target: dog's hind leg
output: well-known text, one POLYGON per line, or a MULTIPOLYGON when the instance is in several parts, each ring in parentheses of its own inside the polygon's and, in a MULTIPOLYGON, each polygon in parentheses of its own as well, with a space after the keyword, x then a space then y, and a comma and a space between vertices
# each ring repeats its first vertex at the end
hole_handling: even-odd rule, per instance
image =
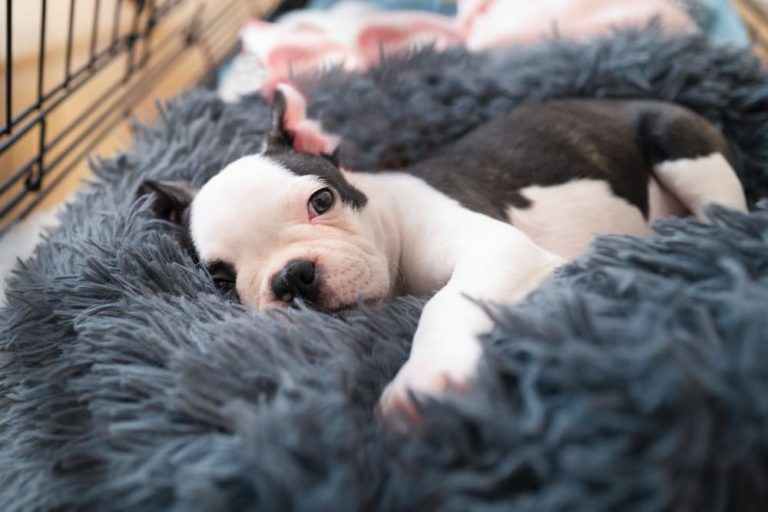
POLYGON ((664 189, 673 195, 692 213, 704 221, 703 205, 714 203, 744 212, 748 210, 743 188, 731 163, 732 159, 728 144, 719 132, 704 118, 686 109, 675 106, 665 106, 658 108, 651 108, 640 115, 640 134, 653 166, 653 176, 664 189))
POLYGON ((703 205, 715 203, 742 212, 747 212, 746 199, 740 182, 728 161, 721 153, 713 153, 707 156, 697 158, 672 160, 661 162, 654 166, 654 175, 665 189, 673 194, 698 218, 704 220, 703 205))

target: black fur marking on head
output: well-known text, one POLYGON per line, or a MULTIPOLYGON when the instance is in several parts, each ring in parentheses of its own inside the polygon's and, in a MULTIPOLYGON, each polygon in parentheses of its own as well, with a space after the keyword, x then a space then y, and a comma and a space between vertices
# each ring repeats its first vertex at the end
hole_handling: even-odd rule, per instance
POLYGON ((368 199, 366 195, 347 181, 340 170, 334 163, 333 155, 316 155, 300 153, 291 150, 279 152, 268 152, 264 154, 286 168, 298 177, 307 175, 316 176, 337 191, 342 202, 355 209, 362 209, 367 203, 368 199))
POLYGON ((317 176, 338 192, 342 202, 356 209, 362 209, 367 203, 367 196, 358 189, 352 186, 344 177, 339 168, 339 150, 338 146, 331 154, 324 154, 318 155, 296 152, 293 146, 294 135, 284 127, 284 119, 287 107, 287 102, 283 93, 278 90, 274 96, 272 104, 272 120, 270 132, 265 135, 263 147, 264 155, 282 165, 298 176, 311 175, 317 176))

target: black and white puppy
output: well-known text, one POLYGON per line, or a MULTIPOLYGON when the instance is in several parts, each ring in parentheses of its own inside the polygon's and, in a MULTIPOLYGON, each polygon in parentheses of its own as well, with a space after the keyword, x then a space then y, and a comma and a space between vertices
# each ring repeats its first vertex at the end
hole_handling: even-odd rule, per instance
POLYGON ((156 213, 184 225, 192 249, 221 287, 230 288, 242 302, 256 308, 283 306, 301 301, 329 311, 355 306, 359 301, 378 302, 402 294, 433 295, 422 312, 409 359, 381 398, 385 409, 408 399, 408 390, 435 395, 449 386, 464 387, 472 378, 483 352, 477 337, 490 329, 491 321, 471 299, 514 304, 549 277, 557 266, 581 253, 598 234, 651 234, 648 223, 668 215, 701 214, 704 203, 717 203, 746 212, 745 197, 724 139, 707 120, 680 106, 655 101, 563 100, 523 106, 478 128, 426 160, 396 172, 351 172, 340 169, 332 156, 297 151, 295 147, 329 152, 334 143, 305 118, 303 99, 296 91, 282 85, 275 98, 273 127, 261 154, 247 156, 230 164, 197 191, 180 183, 145 182, 141 193, 153 193, 156 213))

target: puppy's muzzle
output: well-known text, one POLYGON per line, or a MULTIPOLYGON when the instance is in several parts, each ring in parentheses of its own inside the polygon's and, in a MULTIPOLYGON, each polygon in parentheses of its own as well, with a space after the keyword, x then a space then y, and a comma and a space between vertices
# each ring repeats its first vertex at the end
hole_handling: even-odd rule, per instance
POLYGON ((272 278, 271 283, 271 287, 274 297, 278 300, 288 304, 292 303, 297 300, 310 304, 316 304, 319 297, 320 288, 319 277, 314 263, 308 260, 299 259, 289 261, 287 265, 272 278))

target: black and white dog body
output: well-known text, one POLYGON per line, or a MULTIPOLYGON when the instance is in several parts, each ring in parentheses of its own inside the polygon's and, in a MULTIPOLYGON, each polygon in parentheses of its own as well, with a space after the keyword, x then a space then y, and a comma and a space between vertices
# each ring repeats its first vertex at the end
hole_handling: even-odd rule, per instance
POLYGON ((402 294, 433 295, 424 308, 415 336, 410 358, 381 397, 385 409, 408 400, 408 392, 436 394, 450 386, 464 387, 471 380, 483 353, 478 337, 489 330, 492 322, 474 300, 514 304, 548 278, 559 264, 580 254, 598 234, 650 235, 649 222, 668 215, 702 214, 702 206, 713 202, 746 212, 744 193, 732 165, 727 144, 713 126, 695 113, 675 105, 653 101, 563 100, 524 106, 475 130, 428 159, 396 172, 350 172, 341 169, 330 153, 336 141, 304 117, 303 97, 283 86, 275 97, 273 126, 261 154, 244 157, 227 166, 197 191, 182 183, 144 182, 140 193, 152 193, 155 213, 183 225, 189 246, 223 290, 255 308, 282 306, 301 301, 322 309, 336 310, 354 306, 360 301, 377 302, 402 294))

